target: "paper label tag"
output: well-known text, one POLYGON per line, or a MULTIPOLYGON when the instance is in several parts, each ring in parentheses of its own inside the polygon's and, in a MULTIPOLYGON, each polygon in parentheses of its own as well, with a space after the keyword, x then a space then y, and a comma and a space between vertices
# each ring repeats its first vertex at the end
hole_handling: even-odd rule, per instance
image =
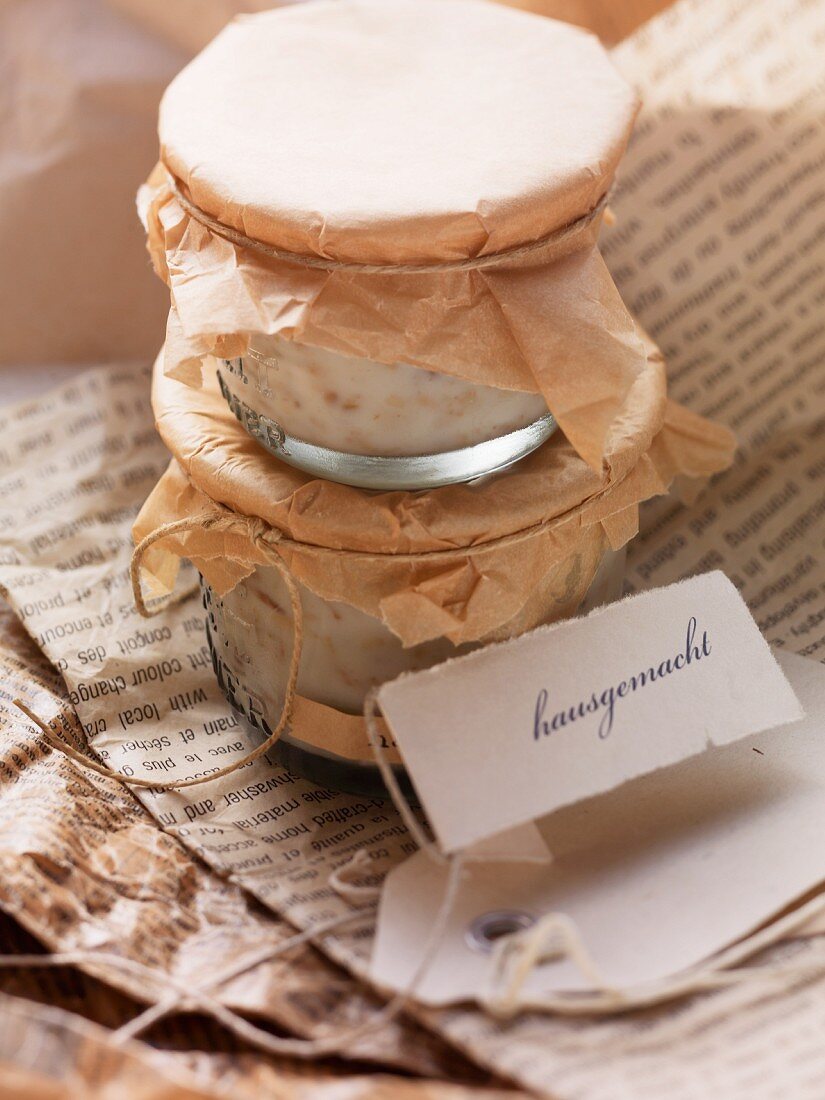
POLYGON ((378 700, 444 852, 452 852, 509 828, 717 746, 803 717, 801 706, 736 589, 721 572, 713 572, 630 598, 577 619, 545 627, 421 672, 407 674, 381 687, 378 700))
MULTIPOLYGON (((824 881, 825 864, 825 665, 788 653, 778 653, 779 661, 808 713, 803 722, 758 734, 632 781, 611 792, 555 812, 532 825, 509 831, 472 849, 473 855, 496 854, 499 860, 466 864, 439 948, 416 988, 416 999, 438 1006, 480 998, 490 989, 491 955, 478 950, 470 934, 489 914, 520 913, 536 920, 552 912, 566 915, 605 982, 620 990, 650 984, 678 975, 752 932, 824 881), (553 861, 535 862, 542 840, 553 861)), ((421 965, 444 896, 447 868, 420 851, 392 869, 383 886, 371 967, 371 979, 388 992, 406 989, 421 965)), ((569 955, 549 956, 526 980, 525 995, 593 990, 594 983, 569 955)))

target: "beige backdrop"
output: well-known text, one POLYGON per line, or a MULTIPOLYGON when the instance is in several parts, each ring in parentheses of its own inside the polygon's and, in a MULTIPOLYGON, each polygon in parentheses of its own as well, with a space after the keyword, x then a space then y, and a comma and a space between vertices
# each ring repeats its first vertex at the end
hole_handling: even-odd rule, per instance
MULTIPOLYGON (((276 7, 275 0, 3 0, 0 4, 0 364, 119 361, 152 357, 164 338, 167 293, 150 271, 142 231, 134 212, 134 194, 157 158, 156 115, 161 92, 178 69, 238 11, 276 7)), ((664 5, 661 0, 510 0, 513 6, 564 18, 593 28, 612 42, 664 5)))

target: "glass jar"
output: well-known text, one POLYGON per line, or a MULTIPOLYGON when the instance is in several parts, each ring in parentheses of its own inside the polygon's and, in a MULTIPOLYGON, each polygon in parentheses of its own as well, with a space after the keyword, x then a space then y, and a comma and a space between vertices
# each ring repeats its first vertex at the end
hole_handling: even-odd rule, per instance
MULTIPOLYGON (((280 576, 274 568, 260 567, 221 598, 203 578, 201 583, 207 620, 207 637, 218 682, 232 705, 257 729, 267 735, 278 722, 293 644, 293 621, 290 603, 280 576)), ((303 617, 303 649, 296 694, 346 715, 361 715, 368 689, 407 671, 422 669, 475 649, 481 642, 456 646, 443 637, 407 649, 382 622, 349 604, 322 599, 304 587, 300 588, 303 617)), ((387 797, 377 766, 366 759, 353 759, 301 739, 300 731, 288 729, 280 738, 274 751, 290 770, 324 786, 372 797, 387 797)), ((625 548, 605 553, 578 612, 582 613, 619 597, 624 583, 625 548)), ((558 618, 559 603, 557 596, 548 592, 540 622, 558 618)), ((402 767, 395 768, 400 780, 407 783, 402 767)), ((506 627, 497 637, 509 636, 506 627)), ((365 741, 365 758, 371 756, 365 741)))
POLYGON ((403 363, 384 364, 351 357, 277 337, 254 336, 244 357, 218 361, 220 390, 237 418, 266 449, 287 463, 315 476, 369 489, 423 489, 467 481, 505 469, 534 450, 554 432, 555 422, 542 396, 481 385, 403 363))

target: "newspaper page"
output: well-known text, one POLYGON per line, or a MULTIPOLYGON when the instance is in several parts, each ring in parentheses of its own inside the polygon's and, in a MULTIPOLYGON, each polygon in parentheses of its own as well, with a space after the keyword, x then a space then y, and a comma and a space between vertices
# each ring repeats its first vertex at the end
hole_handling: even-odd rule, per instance
MULTIPOLYGON (((615 202, 618 224, 605 241, 606 256, 627 298, 670 355, 675 397, 736 427, 743 442, 738 466, 688 509, 671 502, 650 508, 644 536, 632 552, 629 583, 634 590, 712 567, 723 567, 743 590, 769 639, 815 657, 822 639, 822 435, 822 363, 825 214, 816 180, 825 151, 821 65, 825 4, 808 0, 696 0, 679 4, 615 54, 648 99, 615 202)), ((244 755, 253 739, 225 703, 212 678, 200 606, 190 599, 146 623, 134 613, 127 575, 131 519, 163 466, 146 401, 147 380, 133 371, 95 371, 42 402, 15 410, 1 427, 0 580, 28 632, 63 674, 87 738, 100 758, 137 776, 171 779, 204 775, 244 755)), ((774 950, 806 952, 813 970, 797 987, 755 980, 640 1015, 592 1021, 529 1015, 506 1025, 467 1009, 417 1015, 477 1061, 543 1094, 565 1100, 686 1099, 711 1093, 757 1100, 780 1094, 819 1100, 825 1091, 825 1058, 818 1037, 825 987, 815 976, 823 944, 814 938, 774 950)), ((175 793, 141 792, 141 799, 167 832, 233 882, 299 927, 315 924, 350 910, 328 880, 331 871, 365 848, 376 875, 412 850, 413 845, 389 805, 331 793, 288 775, 273 757, 211 784, 175 793)), ((335 959, 362 974, 369 945, 369 925, 356 934, 319 937, 319 944, 335 959)))
MULTIPOLYGON (((137 977, 113 964, 89 958, 89 970, 128 997, 117 997, 102 984, 63 977, 55 988, 53 970, 0 972, 0 988, 54 1003, 58 991, 70 1007, 111 1026, 125 1023, 140 1010, 140 1003, 163 995, 169 975, 198 987, 213 973, 216 952, 226 970, 293 933, 295 929, 255 906, 240 888, 209 871, 177 841, 162 831, 132 794, 119 782, 94 775, 49 748, 10 702, 20 696, 47 721, 59 718, 75 746, 85 743, 61 678, 8 609, 0 605, 0 721, 6 746, 0 766, 0 907, 52 950, 113 954, 142 963, 150 971, 137 977)), ((381 1002, 310 947, 284 961, 264 963, 252 973, 209 988, 228 1007, 264 1018, 298 1036, 313 1036, 323 1026, 350 1027, 374 1013, 381 1002)), ((429 1032, 411 1022, 399 1022, 354 1044, 345 1052, 365 1062, 433 1077, 473 1078, 470 1065, 429 1032)), ((165 1023, 164 1038, 192 1039, 191 1029, 165 1023)), ((1 954, 33 949, 4 934, 1 954)), ((206 1038, 214 1046, 220 1038, 215 1028, 206 1038)))
POLYGON ((668 12, 613 52, 616 62, 639 87, 648 106, 637 129, 615 198, 618 225, 606 235, 604 252, 625 299, 666 353, 672 395, 698 412, 723 420, 737 432, 741 448, 735 468, 719 478, 690 516, 674 504, 652 513, 648 531, 630 549, 629 586, 634 590, 713 568, 723 569, 740 588, 767 639, 802 655, 825 659, 825 110, 822 58, 825 47, 825 6, 817 0, 772 0, 771 4, 693 2, 668 12))

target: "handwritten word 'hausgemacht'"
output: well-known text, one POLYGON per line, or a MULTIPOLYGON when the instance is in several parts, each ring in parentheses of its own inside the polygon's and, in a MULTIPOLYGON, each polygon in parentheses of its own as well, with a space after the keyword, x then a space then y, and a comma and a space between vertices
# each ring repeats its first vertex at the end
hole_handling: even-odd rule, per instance
POLYGON ((701 644, 696 643, 698 627, 696 617, 690 617, 687 626, 684 648, 675 655, 600 692, 594 692, 589 699, 556 713, 549 719, 545 717, 549 697, 547 689, 542 688, 537 695, 534 716, 533 740, 539 740, 563 729, 588 715, 603 712, 598 728, 598 736, 602 741, 612 733, 617 701, 660 680, 673 673, 684 669, 710 655, 711 649, 707 631, 702 632, 701 644))

